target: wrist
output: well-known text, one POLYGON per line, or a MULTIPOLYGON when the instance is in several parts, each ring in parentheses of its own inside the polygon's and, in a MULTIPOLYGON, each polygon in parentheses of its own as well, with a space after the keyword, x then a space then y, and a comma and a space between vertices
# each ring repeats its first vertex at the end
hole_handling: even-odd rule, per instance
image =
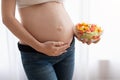
POLYGON ((27 41, 27 43, 25 44, 27 44, 33 48, 37 51, 39 51, 39 52, 43 50, 43 46, 44 44, 36 40, 32 40, 34 41, 27 41))
POLYGON ((43 51, 44 45, 44 44, 40 42, 36 42, 38 43, 33 44, 33 48, 38 51, 41 52, 43 51))

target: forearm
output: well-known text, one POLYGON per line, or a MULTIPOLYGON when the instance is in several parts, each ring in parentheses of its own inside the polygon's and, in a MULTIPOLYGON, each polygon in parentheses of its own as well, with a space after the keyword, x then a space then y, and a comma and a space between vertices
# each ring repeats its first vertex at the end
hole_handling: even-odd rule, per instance
POLYGON ((10 31, 18 38, 23 41, 27 44, 36 49, 39 48, 40 48, 41 45, 42 47, 42 43, 41 43, 34 38, 22 25, 23 24, 20 24, 18 20, 17 20, 13 17, 5 17, 4 19, 3 17, 3 22, 10 31))

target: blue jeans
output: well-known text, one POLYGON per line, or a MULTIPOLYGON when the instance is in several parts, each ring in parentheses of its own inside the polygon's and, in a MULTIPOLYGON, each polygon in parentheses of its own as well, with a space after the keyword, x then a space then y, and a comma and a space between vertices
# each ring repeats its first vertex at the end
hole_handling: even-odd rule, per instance
POLYGON ((48 56, 40 52, 35 51, 34 49, 29 46, 21 44, 18 44, 19 49, 20 49, 22 61, 24 69, 28 78, 28 80, 72 80, 74 69, 74 49, 75 51, 74 47, 75 41, 73 38, 73 40, 70 47, 66 50, 68 51, 59 56, 48 56))

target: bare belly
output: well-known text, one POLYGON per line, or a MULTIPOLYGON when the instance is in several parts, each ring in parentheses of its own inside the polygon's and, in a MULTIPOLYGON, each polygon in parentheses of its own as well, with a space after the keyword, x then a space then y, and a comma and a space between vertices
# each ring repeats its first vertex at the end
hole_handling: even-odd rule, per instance
MULTIPOLYGON (((21 17, 21 21, 26 30, 39 41, 41 42, 50 41, 61 41, 68 42, 70 43, 73 37, 73 29, 72 29, 74 25, 71 20, 68 14, 64 8, 64 6, 60 3, 53 2, 49 2, 47 3, 41 4, 28 7, 19 9, 19 10, 21 17)), ((20 42, 24 44, 24 42, 22 41, 20 42)))

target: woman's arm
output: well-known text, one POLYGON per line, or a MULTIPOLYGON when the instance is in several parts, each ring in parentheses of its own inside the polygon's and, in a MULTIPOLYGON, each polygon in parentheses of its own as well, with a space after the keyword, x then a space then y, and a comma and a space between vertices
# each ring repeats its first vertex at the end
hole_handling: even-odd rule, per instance
POLYGON ((30 45, 32 47, 41 49, 40 48, 40 47, 42 44, 33 37, 22 25, 22 23, 21 25, 15 17, 15 12, 16 4, 16 0, 2 0, 2 18, 3 22, 6 26, 16 37, 25 42, 25 43, 30 45))
POLYGON ((69 46, 70 45, 66 44, 63 42, 48 41, 43 43, 41 43, 34 38, 22 25, 23 24, 20 24, 18 20, 15 18, 15 14, 16 0, 2 0, 2 18, 3 22, 10 31, 18 38, 23 41, 27 44, 34 48, 36 50, 40 52, 42 52, 46 54, 46 55, 53 56, 57 56, 64 52, 69 46))

